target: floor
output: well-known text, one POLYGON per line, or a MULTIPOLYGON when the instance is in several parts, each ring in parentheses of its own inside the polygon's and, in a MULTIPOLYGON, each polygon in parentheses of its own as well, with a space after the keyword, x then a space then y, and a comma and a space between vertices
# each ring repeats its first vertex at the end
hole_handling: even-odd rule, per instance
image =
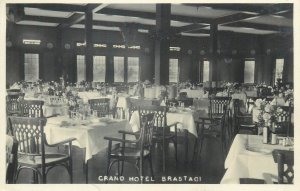
MULTIPOLYGON (((166 173, 162 172, 162 157, 160 147, 155 148, 153 156, 154 179, 151 178, 148 164, 144 165, 145 173, 144 183, 149 183, 153 184, 160 183, 170 183, 174 184, 178 183, 183 184, 183 183, 194 184, 219 184, 224 173, 224 166, 219 143, 214 140, 208 140, 204 142, 201 157, 200 156, 194 162, 192 161, 194 140, 193 136, 189 134, 189 162, 185 164, 184 146, 180 144, 178 146, 178 163, 176 168, 173 146, 170 144, 166 160, 167 168, 166 173)), ((105 183, 104 179, 107 163, 106 155, 107 157, 106 149, 93 156, 93 157, 89 162, 89 167, 88 182, 92 184, 103 184, 105 183)), ((73 175, 75 184, 85 184, 85 172, 83 166, 83 150, 77 147, 73 147, 73 175)), ((69 184, 69 177, 67 171, 62 167, 56 167, 50 171, 47 178, 47 183, 54 184, 65 183, 69 184)), ((124 183, 129 184, 140 183, 139 178, 135 169, 130 164, 126 164, 124 170, 124 181, 109 181, 108 184, 117 184, 124 183)), ((22 170, 16 183, 32 183, 32 173, 28 170, 22 170)), ((111 172, 111 178, 117 179, 116 172, 116 165, 111 172)))

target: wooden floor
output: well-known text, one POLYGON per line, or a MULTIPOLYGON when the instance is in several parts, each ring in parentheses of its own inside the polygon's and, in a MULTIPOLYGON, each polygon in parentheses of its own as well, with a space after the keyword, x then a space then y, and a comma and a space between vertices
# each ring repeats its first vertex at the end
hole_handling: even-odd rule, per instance
MULTIPOLYGON (((193 145, 194 143, 193 138, 191 138, 189 150, 189 162, 185 164, 184 149, 183 145, 178 145, 178 164, 176 168, 175 161, 173 145, 171 143, 169 149, 167 156, 167 168, 166 173, 162 173, 162 160, 160 147, 156 148, 153 156, 154 176, 154 182, 152 178, 151 180, 149 167, 147 163, 145 165, 145 171, 144 175, 150 177, 143 183, 149 183, 153 184, 160 183, 170 183, 177 184, 175 183, 204 184, 219 184, 224 173, 223 162, 219 143, 214 140, 208 140, 204 142, 201 157, 199 156, 197 160, 193 162, 191 161, 193 154, 193 145), (191 177, 194 181, 189 181, 191 177), (166 179, 170 178, 168 181, 164 181, 166 179), (181 177, 182 181, 178 182, 181 177)), ((104 184, 105 182, 101 180, 105 175, 107 163, 106 155, 106 149, 93 156, 93 157, 89 162, 89 183, 96 184, 104 184)), ((73 168, 74 184, 85 184, 85 172, 83 166, 83 149, 74 146, 73 151, 73 168)), ((47 178, 47 183, 54 184, 65 183, 69 184, 69 177, 67 171, 62 167, 56 167, 50 171, 47 178)), ((126 164, 124 170, 124 181, 110 181, 109 184, 132 183, 140 183, 135 181, 138 176, 137 172, 130 164, 126 164), (130 176, 131 181, 128 180, 130 176)), ((28 170, 22 170, 16 183, 32 183, 32 173, 28 170)), ((116 164, 109 175, 113 176, 116 175, 116 164)))

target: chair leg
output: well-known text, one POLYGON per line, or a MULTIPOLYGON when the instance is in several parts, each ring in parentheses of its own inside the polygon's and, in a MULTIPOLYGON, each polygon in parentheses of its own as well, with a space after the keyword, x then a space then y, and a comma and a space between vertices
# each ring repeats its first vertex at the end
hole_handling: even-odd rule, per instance
POLYGON ((150 167, 151 175, 154 180, 154 175, 152 162, 152 158, 151 153, 148 158, 150 167))
POLYGON ((188 137, 188 131, 186 130, 184 131, 185 143, 185 162, 187 165, 188 161, 188 149, 189 145, 188 147, 189 142, 188 137))
POLYGON ((198 138, 200 138, 200 143, 199 152, 198 151, 197 155, 200 154, 201 157, 201 153, 204 140, 204 137, 203 136, 198 138))
POLYGON ((45 167, 42 167, 42 183, 45 184, 47 183, 45 169, 45 167))
POLYGON ((70 159, 69 162, 69 173, 70 179, 70 183, 73 184, 73 166, 72 159, 70 159))
POLYGON ((163 172, 167 171, 166 170, 166 165, 165 167, 166 163, 165 165, 166 159, 166 152, 165 154, 166 150, 166 146, 165 143, 166 145, 165 140, 163 140, 163 149, 162 147, 163 151, 162 150, 163 154, 163 172))
POLYGON ((175 154, 175 155, 176 169, 177 167, 178 162, 177 153, 177 149, 178 151, 177 146, 177 138, 175 138, 174 142, 173 140, 174 148, 175 152, 174 150, 175 154))
POLYGON ((139 172, 140 170, 139 174, 141 181, 141 185, 143 182, 143 178, 142 180, 143 174, 143 158, 140 158, 139 163, 139 172))
POLYGON ((122 160, 121 163, 121 171, 120 175, 123 176, 124 168, 124 160, 122 160))

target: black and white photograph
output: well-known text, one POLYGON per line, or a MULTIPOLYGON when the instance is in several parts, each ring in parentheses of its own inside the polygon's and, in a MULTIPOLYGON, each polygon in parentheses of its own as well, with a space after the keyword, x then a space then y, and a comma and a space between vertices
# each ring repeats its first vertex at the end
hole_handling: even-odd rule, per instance
POLYGON ((2 118, 3 155, 6 161, 3 171, 6 186, 20 184, 72 184, 123 185, 127 184, 166 185, 182 184, 201 189, 205 185, 226 185, 255 184, 265 189, 264 185, 290 184, 291 188, 297 184, 294 174, 294 122, 294 95, 296 72, 294 68, 295 32, 294 21, 295 1, 271 2, 194 2, 101 2, 13 2, 4 2, 5 17, 2 26, 5 38, 1 45, 4 52, 2 97, 3 107, 2 118))

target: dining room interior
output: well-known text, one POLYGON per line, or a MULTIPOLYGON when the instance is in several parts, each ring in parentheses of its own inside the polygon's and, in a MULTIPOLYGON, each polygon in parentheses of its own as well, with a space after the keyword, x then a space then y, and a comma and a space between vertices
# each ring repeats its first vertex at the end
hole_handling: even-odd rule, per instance
POLYGON ((294 43, 294 3, 183 3, 175 4, 167 3, 147 4, 127 3, 84 3, 80 4, 50 3, 6 3, 6 10, 6 121, 6 184, 205 184, 294 184, 294 43))

